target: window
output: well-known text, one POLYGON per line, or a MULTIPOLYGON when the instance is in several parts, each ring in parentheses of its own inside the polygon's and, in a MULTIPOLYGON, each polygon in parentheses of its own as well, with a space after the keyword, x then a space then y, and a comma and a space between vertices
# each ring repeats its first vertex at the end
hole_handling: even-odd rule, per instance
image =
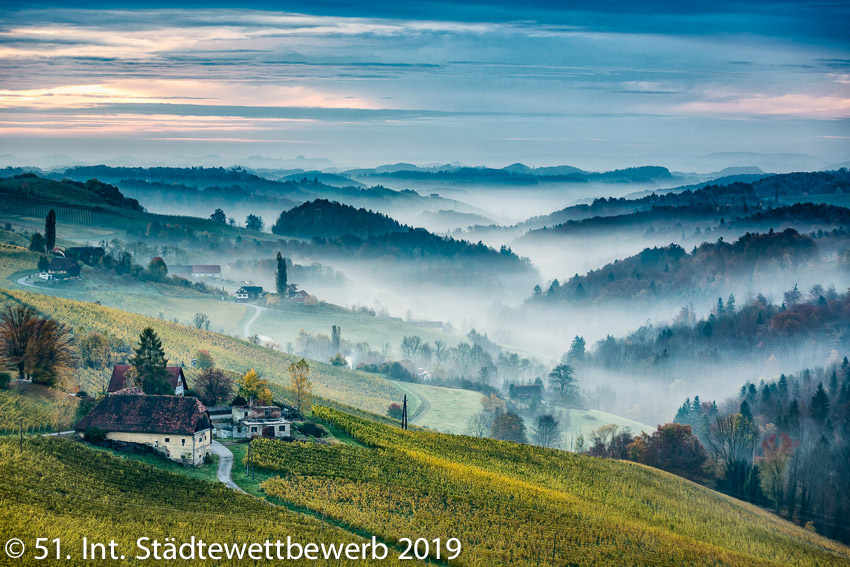
POLYGON ((170 438, 166 437, 165 439, 165 443, 169 443, 170 442, 170 438))
POLYGON ((257 432, 257 427, 253 426, 251 428, 251 432, 253 433, 257 432))
POLYGON ((185 446, 186 441, 184 437, 181 441, 182 441, 182 445, 185 446))
POLYGON ((279 431, 284 432, 286 431, 286 426, 284 425, 280 425, 279 427, 279 431))

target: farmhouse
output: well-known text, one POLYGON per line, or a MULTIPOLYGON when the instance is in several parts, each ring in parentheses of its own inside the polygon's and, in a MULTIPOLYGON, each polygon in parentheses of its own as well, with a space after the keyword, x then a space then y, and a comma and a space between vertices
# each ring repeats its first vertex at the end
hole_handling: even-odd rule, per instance
MULTIPOLYGON (((107 392, 110 393, 115 393, 129 386, 127 383, 126 373, 132 366, 124 364, 114 365, 107 392)), ((185 391, 188 387, 182 367, 174 366, 165 367, 170 376, 169 380, 174 389, 174 395, 182 397, 185 391)))
POLYGON ((305 303, 309 295, 306 291, 302 290, 298 290, 289 294, 289 298, 295 303, 305 303))
POLYGON ((237 301, 243 301, 256 299, 260 297, 263 292, 263 288, 260 286, 251 286, 247 285, 239 288, 235 293, 235 297, 237 301))
POLYGON ((210 417, 202 403, 195 398, 186 398, 169 396, 122 395, 112 395, 104 397, 74 428, 80 435, 87 431, 98 430, 105 432, 106 439, 115 442, 149 446, 170 459, 196 466, 202 464, 206 456, 211 454, 212 434, 210 417))
POLYGON ((80 267, 74 259, 61 257, 55 257, 50 262, 46 271, 39 274, 41 278, 49 281, 54 280, 70 279, 79 277, 80 273, 80 267))
POLYGON ((232 433, 233 438, 252 438, 256 437, 277 438, 290 438, 290 422, 282 417, 281 407, 273 406, 260 406, 251 404, 247 406, 233 406, 232 411, 233 428, 232 433))

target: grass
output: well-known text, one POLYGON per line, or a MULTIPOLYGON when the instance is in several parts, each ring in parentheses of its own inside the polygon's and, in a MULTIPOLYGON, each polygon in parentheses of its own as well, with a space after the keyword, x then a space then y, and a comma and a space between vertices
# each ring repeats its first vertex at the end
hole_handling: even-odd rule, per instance
POLYGON ((383 341, 389 341, 393 348, 398 348, 404 336, 418 335, 425 341, 432 342, 440 339, 449 346, 456 346, 462 337, 416 326, 397 320, 375 317, 326 304, 315 306, 282 303, 271 309, 263 310, 251 326, 250 332, 275 338, 281 345, 294 341, 301 329, 313 334, 320 333, 330 336, 332 325, 341 326, 344 339, 353 343, 366 342, 374 349, 378 349, 383 341))
MULTIPOLYGON (((409 393, 408 399, 423 399, 425 407, 422 414, 411 419, 411 423, 444 433, 463 434, 466 430, 468 420, 473 415, 481 411, 481 393, 469 390, 440 387, 422 384, 395 382, 399 388, 409 393)), ((409 411, 416 412, 415 408, 409 411)))

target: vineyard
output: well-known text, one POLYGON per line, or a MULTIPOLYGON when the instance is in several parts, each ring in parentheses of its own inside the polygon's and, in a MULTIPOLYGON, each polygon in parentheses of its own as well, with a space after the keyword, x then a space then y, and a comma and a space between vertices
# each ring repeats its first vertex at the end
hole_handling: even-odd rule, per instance
MULTIPOLYGON (((55 563, 33 560, 35 538, 61 538, 63 550, 76 555, 62 565, 115 564, 107 561, 82 561, 80 547, 84 535, 91 541, 108 542, 114 539, 120 551, 127 553, 127 564, 169 564, 175 561, 134 561, 136 539, 143 536, 162 541, 169 537, 183 543, 191 537, 224 544, 261 542, 291 537, 295 542, 336 543, 363 542, 362 538, 310 517, 269 505, 262 500, 240 494, 219 484, 193 479, 91 449, 80 443, 66 440, 34 438, 26 440, 21 454, 16 440, 0 440, 0 475, 4 481, 0 486, 0 539, 21 538, 31 551, 14 565, 28 566, 55 563)), ((256 565, 255 560, 239 561, 191 561, 191 565, 256 565)), ((320 559, 309 564, 338 565, 339 561, 326 562, 320 559)), ((394 564, 392 554, 382 563, 394 564)))
POLYGON ((0 391, 0 435, 17 434, 22 427, 24 434, 33 433, 48 432, 55 428, 52 405, 46 401, 36 399, 19 395, 18 393, 9 391, 0 391))
POLYGON ((850 559, 850 549, 793 525, 763 511, 674 476, 632 463, 598 459, 547 449, 483 439, 396 429, 326 408, 314 408, 317 415, 367 446, 300 444, 258 440, 253 443, 256 465, 282 474, 263 483, 266 493, 298 506, 321 512, 387 539, 410 534, 429 539, 459 537, 465 550, 455 563, 469 565, 777 565, 846 565, 850 559))
MULTIPOLYGON (((171 362, 188 364, 199 348, 209 350, 220 368, 243 374, 253 368, 270 381, 274 392, 282 400, 288 400, 290 379, 286 370, 295 357, 228 336, 167 321, 143 316, 95 304, 47 296, 24 291, 0 290, 0 306, 10 302, 21 302, 29 305, 44 315, 55 319, 69 326, 79 335, 95 331, 124 340, 129 344, 135 344, 142 329, 151 326, 162 340, 166 355, 171 362)), ((380 414, 384 413, 390 402, 399 400, 402 394, 393 384, 379 376, 335 367, 331 365, 311 361, 313 391, 315 395, 380 414)), ((91 373, 80 373, 79 377, 84 380, 80 387, 96 392, 100 390, 102 383, 91 373)))

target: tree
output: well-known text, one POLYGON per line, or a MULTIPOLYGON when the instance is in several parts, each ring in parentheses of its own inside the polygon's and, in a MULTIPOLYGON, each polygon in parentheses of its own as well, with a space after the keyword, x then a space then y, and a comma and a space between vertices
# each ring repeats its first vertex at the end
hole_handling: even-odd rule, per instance
POLYGON ((165 261, 159 256, 152 258, 148 265, 148 271, 151 277, 155 280, 163 280, 167 276, 168 270, 165 261))
POLYGON ((312 384, 310 380, 310 367, 303 357, 300 361, 289 364, 289 370, 291 381, 291 385, 295 398, 295 405, 299 412, 303 415, 310 411, 312 399, 312 384))
POLYGON ((112 351, 109 341, 103 334, 96 332, 92 332, 82 337, 78 342, 81 361, 90 368, 99 369, 104 369, 109 363, 111 359, 112 351))
POLYGON ((533 438, 535 444, 545 447, 557 447, 560 443, 560 422, 551 414, 542 414, 537 416, 534 427, 533 438))
POLYGON ((411 336, 404 336, 401 345, 401 350, 404 357, 412 360, 415 358, 422 344, 422 339, 418 336, 415 335, 411 336))
POLYGON ((335 356, 330 359, 331 365, 338 367, 343 367, 348 365, 348 362, 342 354, 338 352, 335 356))
POLYGON ((196 313, 193 318, 192 324, 195 328, 203 330, 209 330, 210 326, 210 322, 209 318, 206 314, 202 313, 196 313))
POLYGON ((208 350, 204 349, 199 349, 196 353, 196 357, 197 365, 200 369, 205 370, 214 367, 214 360, 212 356, 208 350))
MULTIPOLYGON (((59 386, 70 377, 73 364, 72 338, 69 329, 65 326, 52 319, 44 318, 37 318, 33 322, 26 345, 26 362, 25 371, 32 382, 50 386, 59 386)), ((63 388, 70 389, 68 385, 63 388)))
POLYGON ((483 438, 489 433, 492 425, 492 417, 483 411, 475 414, 469 419, 467 426, 467 434, 472 437, 483 438))
POLYGON ((227 223, 227 219, 226 215, 222 209, 218 208, 210 215, 210 219, 214 221, 226 224, 227 223))
POLYGON ((559 401, 569 405, 578 403, 578 391, 572 366, 565 364, 560 364, 553 369, 549 375, 549 380, 550 388, 556 395, 559 401))
POLYGON ((46 216, 45 223, 45 246, 48 252, 52 251, 56 245, 56 213, 52 208, 46 216))
POLYGON ((511 411, 506 412, 498 411, 493 420, 490 432, 490 436, 494 439, 519 443, 527 444, 528 440, 526 434, 526 429, 522 417, 516 413, 511 411))
POLYGON ((268 386, 268 382, 260 377, 258 373, 253 368, 243 376, 238 384, 238 388, 237 395, 246 400, 256 400, 261 404, 270 404, 273 400, 273 396, 271 391, 268 386))
POLYGON ((707 444, 723 474, 719 483, 721 487, 736 496, 741 497, 754 494, 756 490, 752 483, 752 464, 751 460, 758 437, 758 429, 751 421, 745 418, 739 413, 718 416, 708 429, 707 444))
POLYGON ((265 225, 262 217, 253 214, 249 214, 246 218, 246 228, 250 230, 258 231, 262 231, 265 225))
POLYGON ((47 272, 48 268, 49 268, 50 262, 46 256, 42 255, 38 259, 37 267, 38 271, 42 273, 47 272))
POLYGON ((39 317, 36 311, 27 305, 6 305, 0 317, 0 362, 17 370, 19 380, 29 378, 36 382, 51 386, 69 372, 72 365, 71 335, 66 327, 51 319, 39 317))
POLYGON ((570 364, 579 365, 585 361, 586 351, 586 342, 584 338, 576 335, 572 342, 569 350, 567 354, 567 360, 570 364))
POLYGON ((35 252, 45 252, 45 241, 43 236, 40 233, 36 232, 31 236, 31 238, 29 246, 29 250, 35 252))
POLYGON ((644 464, 667 471, 692 480, 699 480, 704 476, 703 467, 708 457, 707 453, 694 434, 690 425, 684 425, 676 423, 670 423, 660 426, 649 436, 644 435, 636 440, 641 439, 643 444, 641 453, 635 460, 644 464))
POLYGON ((130 359, 130 363, 135 369, 138 374, 138 381, 140 386, 145 393, 151 395, 162 395, 173 394, 174 390, 170 383, 170 375, 167 369, 167 361, 161 341, 153 329, 149 327, 144 329, 140 335, 138 347, 134 348, 135 356, 130 359))
POLYGON ((829 414, 830 404, 829 398, 821 383, 819 383, 816 391, 812 398, 809 408, 810 414, 813 419, 821 424, 825 422, 829 414))
POLYGON ((401 420, 403 415, 403 409, 401 405, 396 402, 392 402, 388 408, 387 412, 387 416, 393 419, 401 420))
POLYGON ((279 251, 276 257, 276 287, 277 293, 283 297, 287 296, 288 288, 286 262, 285 257, 284 259, 279 251))
POLYGON ((221 402, 227 401, 231 398, 234 388, 233 380, 224 371, 211 367, 207 367, 195 381, 195 387, 201 400, 208 406, 214 406, 221 402))
POLYGON ((334 350, 338 353, 340 352, 341 338, 341 327, 336 325, 332 325, 332 345, 334 350))

